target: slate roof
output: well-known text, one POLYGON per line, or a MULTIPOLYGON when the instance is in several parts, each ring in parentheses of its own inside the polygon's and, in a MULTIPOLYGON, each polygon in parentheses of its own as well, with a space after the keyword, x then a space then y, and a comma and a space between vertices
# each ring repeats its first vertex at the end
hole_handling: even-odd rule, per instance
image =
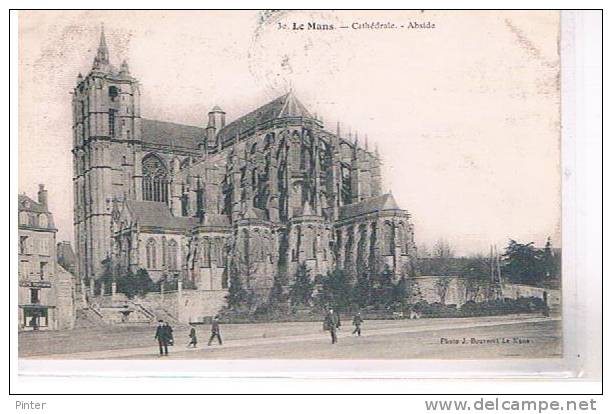
POLYGON ((140 226, 161 228, 166 229, 185 230, 197 225, 197 218, 191 217, 177 217, 173 216, 171 210, 165 203, 150 201, 142 201, 128 200, 126 204, 134 219, 140 226))
POLYGON ((48 213, 48 210, 39 203, 28 196, 24 194, 19 194, 18 205, 18 211, 27 211, 39 213, 48 213), (28 203, 28 207, 26 209, 26 202, 28 203))
POLYGON ((401 210, 397 204, 391 192, 380 196, 368 198, 360 202, 346 205, 340 208, 340 219, 345 219, 375 212, 397 210, 401 210))
POLYGON ((165 145, 179 147, 183 147, 191 149, 198 149, 198 145, 202 142, 205 135, 205 129, 195 126, 185 125, 169 122, 153 120, 142 118, 142 140, 146 143, 158 145, 165 145))
POLYGON ((218 133, 223 142, 227 142, 228 140, 232 139, 241 132, 271 120, 286 117, 297 117, 312 118, 312 116, 300 101, 296 98, 292 92, 279 97, 268 103, 228 124, 223 128, 218 133))

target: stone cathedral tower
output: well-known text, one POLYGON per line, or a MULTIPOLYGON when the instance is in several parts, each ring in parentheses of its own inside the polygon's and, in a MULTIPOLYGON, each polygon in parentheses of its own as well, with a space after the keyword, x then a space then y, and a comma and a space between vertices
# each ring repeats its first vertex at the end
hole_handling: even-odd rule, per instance
POLYGON ((104 32, 102 28, 97 52, 90 72, 84 77, 79 73, 72 97, 73 117, 73 168, 75 241, 78 259, 78 273, 85 279, 96 278, 101 274, 101 262, 111 254, 111 212, 113 203, 129 197, 136 192, 132 157, 125 155, 133 153, 130 148, 140 139, 140 120, 139 87, 138 82, 130 76, 128 64, 124 61, 118 70, 111 64, 104 32))

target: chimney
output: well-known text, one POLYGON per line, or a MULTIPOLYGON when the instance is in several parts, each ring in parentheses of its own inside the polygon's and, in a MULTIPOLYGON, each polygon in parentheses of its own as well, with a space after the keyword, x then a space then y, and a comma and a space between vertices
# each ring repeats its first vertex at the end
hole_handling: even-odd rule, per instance
POLYGON ((44 186, 44 184, 39 184, 38 197, 38 202, 42 205, 45 210, 48 210, 48 196, 47 191, 44 186))

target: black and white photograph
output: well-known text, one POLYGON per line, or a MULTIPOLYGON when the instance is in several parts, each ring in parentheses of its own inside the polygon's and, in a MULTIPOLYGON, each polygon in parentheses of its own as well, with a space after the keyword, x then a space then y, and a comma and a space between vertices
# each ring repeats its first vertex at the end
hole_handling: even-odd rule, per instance
POLYGON ((573 275, 564 249, 573 232, 565 229, 563 193, 570 169, 563 169, 563 12, 552 10, 34 10, 18 12, 18 136, 10 136, 18 151, 18 212, 11 243, 18 246, 18 262, 13 261, 9 282, 19 288, 9 328, 17 336, 20 374, 53 360, 54 373, 79 361, 87 372, 87 361, 119 362, 126 373, 139 359, 168 370, 187 360, 201 365, 239 361, 282 364, 349 361, 415 363, 426 373, 429 360, 438 367, 463 361, 471 367, 520 364, 524 373, 536 378, 551 376, 546 367, 572 360, 571 377, 581 362, 575 343, 584 340, 575 304, 580 277, 599 283, 601 275, 573 275))

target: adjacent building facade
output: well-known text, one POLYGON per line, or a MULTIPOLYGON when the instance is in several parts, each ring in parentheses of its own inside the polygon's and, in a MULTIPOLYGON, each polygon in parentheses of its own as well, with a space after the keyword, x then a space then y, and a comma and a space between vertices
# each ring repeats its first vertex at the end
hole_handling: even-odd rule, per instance
POLYGON ((43 185, 39 186, 37 202, 24 194, 19 195, 19 296, 19 328, 23 330, 46 329, 68 329, 74 326, 75 316, 73 276, 57 264, 56 253, 56 229, 52 215, 48 208, 47 193, 43 185))
POLYGON ((231 272, 236 272, 247 289, 265 292, 271 287, 275 277, 281 275, 289 282, 298 264, 306 263, 313 277, 339 267, 354 275, 361 271, 378 271, 387 265, 398 278, 413 266, 415 253, 413 229, 409 214, 398 206, 391 193, 383 193, 381 186, 381 161, 377 151, 369 151, 367 141, 361 146, 356 136, 342 134, 339 127, 331 132, 290 92, 229 123, 223 110, 217 105, 210 111, 202 126, 190 126, 142 118, 140 110, 140 87, 125 61, 117 68, 112 65, 103 32, 92 69, 85 77, 79 74, 73 94, 74 223, 78 273, 90 282, 100 277, 104 269, 103 261, 109 258, 121 269, 147 269, 154 280, 173 278, 200 290, 227 290, 231 272))

